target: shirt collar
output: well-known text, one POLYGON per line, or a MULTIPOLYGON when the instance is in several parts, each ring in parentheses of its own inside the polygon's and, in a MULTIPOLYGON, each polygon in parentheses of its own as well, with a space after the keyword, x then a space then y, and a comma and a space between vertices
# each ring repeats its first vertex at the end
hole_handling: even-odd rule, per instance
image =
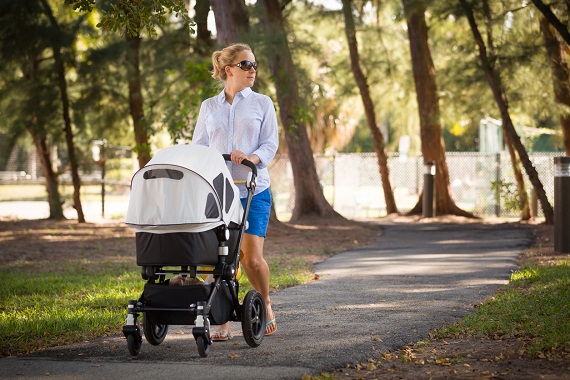
MULTIPOLYGON (((246 88, 236 94, 236 96, 240 93, 242 98, 246 98, 253 92, 251 88, 250 87, 246 87, 246 88)), ((219 94, 217 97, 218 97, 220 104, 223 104, 225 101, 225 89, 223 89, 219 94)))

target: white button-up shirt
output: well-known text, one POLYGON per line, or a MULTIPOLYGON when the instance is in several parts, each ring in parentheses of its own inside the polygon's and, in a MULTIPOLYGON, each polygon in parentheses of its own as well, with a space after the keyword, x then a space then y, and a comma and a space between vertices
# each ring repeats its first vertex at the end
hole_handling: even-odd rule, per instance
MULTIPOLYGON (((232 104, 226 102, 224 90, 218 95, 204 101, 201 106, 199 116, 193 134, 192 143, 212 147, 224 154, 228 154, 232 151, 239 150, 248 155, 254 154, 258 156, 261 162, 257 166, 257 177, 255 195, 270 187, 270 180, 267 166, 274 157, 279 143, 277 119, 273 102, 268 96, 254 92, 248 87, 236 94, 232 104)), ((242 165, 235 165, 228 161, 229 169, 234 180, 246 180, 250 169, 242 165)), ((244 185, 237 185, 240 189, 240 198, 248 196, 244 185)))

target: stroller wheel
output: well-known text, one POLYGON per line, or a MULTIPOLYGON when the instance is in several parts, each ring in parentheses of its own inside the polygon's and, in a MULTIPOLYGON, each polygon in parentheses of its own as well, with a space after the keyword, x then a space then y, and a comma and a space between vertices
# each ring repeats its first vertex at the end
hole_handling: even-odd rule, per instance
POLYGON ((254 290, 250 290, 246 295, 243 303, 241 321, 244 338, 247 344, 251 347, 256 347, 260 345, 265 335, 265 304, 263 298, 260 293, 254 290))
POLYGON ((198 350, 200 357, 207 357, 208 355, 209 350, 210 346, 205 336, 202 335, 197 337, 196 342, 198 350))
POLYGON ((143 279, 145 280, 154 279, 157 277, 156 274, 156 268, 151 266, 142 266, 141 269, 141 274, 143 279))
POLYGON ((142 343, 135 335, 131 334, 127 336, 127 342, 129 354, 133 356, 137 356, 140 352, 142 344, 142 343))
POLYGON ((146 340, 152 345, 157 346, 161 344, 164 340, 167 334, 168 330, 168 325, 164 324, 155 324, 149 321, 146 312, 143 315, 143 329, 146 340))

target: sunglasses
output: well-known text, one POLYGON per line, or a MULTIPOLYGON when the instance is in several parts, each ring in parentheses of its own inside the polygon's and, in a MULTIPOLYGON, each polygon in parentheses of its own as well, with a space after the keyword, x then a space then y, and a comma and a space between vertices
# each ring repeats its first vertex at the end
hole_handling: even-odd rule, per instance
POLYGON ((236 66, 243 70, 244 71, 250 71, 252 68, 256 70, 257 72, 257 62, 252 62, 248 60, 244 60, 236 64, 229 64, 228 66, 232 67, 236 66))

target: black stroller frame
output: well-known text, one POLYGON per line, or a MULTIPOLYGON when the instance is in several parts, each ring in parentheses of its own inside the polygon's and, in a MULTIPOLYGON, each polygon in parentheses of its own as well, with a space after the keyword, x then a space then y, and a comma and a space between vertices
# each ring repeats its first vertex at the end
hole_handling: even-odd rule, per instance
MULTIPOLYGON (((245 160, 241 163, 251 169, 247 180, 243 181, 248 192, 241 222, 217 227, 212 233, 216 235, 218 242, 218 259, 214 268, 200 265, 181 265, 177 266, 159 265, 141 265, 142 277, 146 281, 143 292, 138 300, 129 300, 126 321, 123 327, 123 333, 127 340, 128 351, 133 356, 140 354, 143 333, 148 343, 157 346, 163 342, 168 332, 168 325, 194 325, 192 333, 196 341, 198 352, 201 357, 206 357, 212 344, 210 333, 210 323, 218 325, 231 321, 241 321, 244 339, 250 347, 260 346, 265 334, 266 321, 264 300, 260 293, 254 290, 249 291, 240 305, 238 297, 239 285, 237 277, 240 255, 240 249, 256 184, 257 168, 252 162, 245 160), (195 284, 180 286, 169 286, 170 275, 176 275, 195 280, 195 284), (198 282, 197 276, 205 276, 209 280, 213 275, 213 281, 198 282), (140 319, 142 313, 142 334, 140 319)), ((232 160, 227 153, 222 156, 227 162, 232 160)), ((137 232, 137 245, 139 238, 146 238, 137 232)))

